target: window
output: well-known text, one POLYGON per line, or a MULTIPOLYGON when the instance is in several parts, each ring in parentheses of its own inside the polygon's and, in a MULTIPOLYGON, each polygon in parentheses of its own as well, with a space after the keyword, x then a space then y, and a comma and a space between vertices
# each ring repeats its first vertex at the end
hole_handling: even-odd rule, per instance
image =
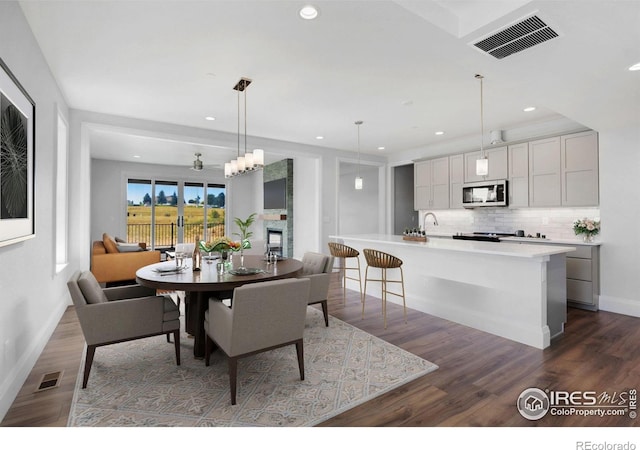
POLYGON ((68 261, 68 126, 60 111, 58 113, 56 155, 56 179, 55 202, 55 253, 56 271, 58 272, 64 268, 68 261))

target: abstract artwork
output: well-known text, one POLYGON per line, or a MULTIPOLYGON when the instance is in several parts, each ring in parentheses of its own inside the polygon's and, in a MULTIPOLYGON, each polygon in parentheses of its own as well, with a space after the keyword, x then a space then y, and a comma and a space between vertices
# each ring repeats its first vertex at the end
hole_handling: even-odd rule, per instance
POLYGON ((16 243, 35 236, 34 179, 34 140, 35 104, 2 60, 0 58, 0 246, 16 243))

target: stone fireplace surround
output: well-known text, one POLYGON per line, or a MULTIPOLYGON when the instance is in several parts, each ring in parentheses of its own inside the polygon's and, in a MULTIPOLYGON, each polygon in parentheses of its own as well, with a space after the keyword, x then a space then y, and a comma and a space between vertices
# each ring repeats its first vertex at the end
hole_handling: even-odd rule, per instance
POLYGON ((293 220, 294 216, 293 203, 293 159, 285 159, 281 161, 266 165, 263 170, 263 182, 271 181, 284 178, 287 180, 286 186, 287 205, 287 209, 264 209, 264 216, 272 216, 285 217, 280 220, 263 220, 263 234, 265 237, 265 242, 269 244, 269 232, 273 233, 282 232, 281 240, 282 244, 282 248, 279 254, 284 257, 293 257, 293 220))

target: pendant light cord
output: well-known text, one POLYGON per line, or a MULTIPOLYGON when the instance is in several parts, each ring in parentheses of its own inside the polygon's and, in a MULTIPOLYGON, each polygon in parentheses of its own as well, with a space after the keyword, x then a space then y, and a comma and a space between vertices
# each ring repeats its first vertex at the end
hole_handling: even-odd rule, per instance
POLYGON ((247 147, 247 101, 246 88, 243 92, 244 104, 244 153, 246 157, 247 147))
POLYGON ((357 132, 358 155, 358 177, 360 177, 360 125, 364 122, 360 121, 356 121, 355 123, 357 126, 358 134, 357 132))
POLYGON ((483 111, 484 110, 483 105, 483 76, 479 74, 476 74, 475 77, 480 80, 480 129, 481 127, 480 144, 481 158, 485 157, 483 145, 484 126, 483 111))
POLYGON ((238 93, 237 100, 238 105, 237 107, 238 111, 237 136, 238 141, 237 148, 237 157, 239 157, 240 145, 240 89, 238 89, 238 93))

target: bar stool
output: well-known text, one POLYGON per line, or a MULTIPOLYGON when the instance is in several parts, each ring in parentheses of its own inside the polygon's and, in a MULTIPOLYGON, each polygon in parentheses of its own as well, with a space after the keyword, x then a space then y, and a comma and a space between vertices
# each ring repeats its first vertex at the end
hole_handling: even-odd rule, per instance
POLYGON ((365 273, 365 282, 364 293, 362 299, 362 318, 364 318, 364 311, 367 285, 367 281, 377 281, 381 282, 382 301, 382 309, 384 321, 384 328, 387 329, 386 310, 387 293, 395 296, 402 297, 403 301, 405 324, 407 320, 403 274, 402 267, 403 261, 397 257, 381 251, 372 249, 365 249, 363 250, 367 263, 367 267, 365 273), (389 280, 387 277, 387 269, 400 269, 400 280, 389 280), (368 271, 370 267, 381 269, 381 279, 370 279, 368 276, 368 271), (401 284, 402 290, 402 295, 388 290, 387 283, 397 283, 401 284))
POLYGON ((360 268, 359 251, 353 248, 340 243, 330 242, 328 244, 331 256, 340 261, 340 266, 337 271, 342 275, 343 281, 342 280, 343 288, 343 303, 346 299, 346 280, 348 279, 358 281, 361 299, 361 303, 363 301, 362 296, 363 294, 362 289, 361 272, 360 268), (346 267, 346 260, 349 258, 355 258, 358 266, 346 267), (357 278, 348 276, 346 270, 357 271, 357 278))

